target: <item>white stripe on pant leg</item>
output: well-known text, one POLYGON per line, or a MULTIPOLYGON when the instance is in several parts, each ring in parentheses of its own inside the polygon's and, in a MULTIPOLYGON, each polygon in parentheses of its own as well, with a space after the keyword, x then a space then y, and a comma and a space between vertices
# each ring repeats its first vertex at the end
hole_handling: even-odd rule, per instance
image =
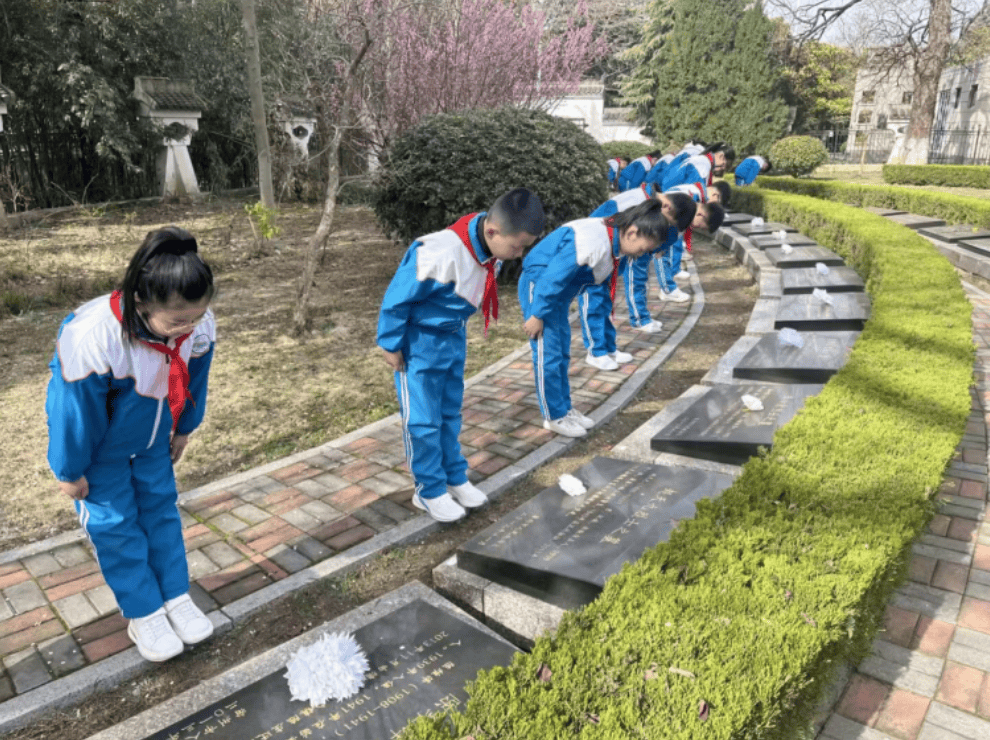
POLYGON ((538 402, 542 413, 545 419, 550 419, 549 410, 546 401, 546 396, 544 366, 544 332, 542 332, 537 340, 537 367, 538 375, 536 381, 538 402))
POLYGON ((588 322, 589 300, 587 291, 583 291, 579 297, 579 304, 581 304, 581 310, 580 314, 585 334, 589 339, 589 351, 593 353, 595 346, 594 336, 591 330, 590 324, 588 322))
POLYGON ((409 472, 415 478, 412 467, 413 455, 413 450, 411 434, 408 427, 409 415, 409 394, 407 376, 406 371, 399 371, 400 383, 400 415, 403 439, 409 472))
POLYGON ((641 324, 638 308, 636 304, 636 288, 635 275, 633 267, 634 259, 627 259, 627 276, 626 283, 627 303, 632 313, 630 317, 631 324, 636 328, 641 324))

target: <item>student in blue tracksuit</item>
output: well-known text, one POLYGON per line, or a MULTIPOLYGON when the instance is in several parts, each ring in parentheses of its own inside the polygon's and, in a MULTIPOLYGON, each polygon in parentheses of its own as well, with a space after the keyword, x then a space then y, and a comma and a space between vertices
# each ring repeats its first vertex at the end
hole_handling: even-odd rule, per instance
POLYGON ((594 422, 572 407, 568 380, 571 334, 568 318, 568 306, 584 287, 608 282, 613 292, 620 257, 637 257, 657 247, 669 225, 659 202, 652 200, 604 219, 590 218, 568 222, 540 241, 525 258, 518 288, 525 329, 531 340, 536 390, 545 428, 562 435, 576 437, 585 435, 594 422))
POLYGON ((731 164, 735 157, 734 149, 723 142, 718 142, 707 147, 698 155, 690 156, 677 166, 671 165, 665 171, 662 179, 661 190, 665 192, 678 185, 702 182, 707 186, 712 184, 713 176, 721 176, 731 164))
POLYGON ((619 156, 608 159, 608 178, 610 189, 613 190, 617 189, 617 179, 619 174, 625 167, 629 165, 630 161, 627 157, 619 156))
POLYGON ((737 187, 750 185, 754 182, 758 175, 762 174, 770 170, 772 165, 769 161, 762 157, 754 155, 743 160, 736 168, 734 172, 735 184, 737 187))
POLYGON ((652 168, 654 164, 660 157, 662 152, 657 150, 634 160, 619 173, 618 180, 618 191, 623 192, 639 186, 643 183, 647 174, 652 168))
POLYGON ((497 198, 489 211, 467 215, 448 228, 413 241, 384 295, 378 323, 377 344, 382 348, 386 363, 394 370, 408 466, 416 482, 413 504, 438 521, 454 521, 465 516, 467 509, 486 504, 486 495, 467 480, 468 465, 461 452, 459 441, 468 319, 482 306, 487 327, 489 316, 498 317, 496 276, 500 261, 519 258, 545 228, 544 208, 535 193, 519 187, 497 198))
POLYGON ((695 182, 690 184, 676 186, 663 195, 671 195, 679 192, 690 196, 697 204, 697 212, 691 226, 683 231, 673 245, 659 260, 657 275, 661 290, 661 299, 677 302, 685 302, 690 300, 690 295, 679 288, 674 280, 689 278, 689 273, 681 270, 681 261, 686 249, 690 251, 693 229, 701 229, 713 234, 721 225, 724 219, 724 210, 719 203, 723 190, 714 187, 706 188, 703 183, 695 182))
MULTIPOLYGON (((603 284, 586 287, 578 296, 578 306, 584 346, 587 350, 586 363, 599 369, 610 370, 632 360, 632 355, 617 350, 615 328, 611 321, 613 302, 609 287, 603 284)), ((645 185, 615 196, 590 213, 591 218, 607 217, 653 199, 661 203, 662 212, 672 226, 663 236, 659 249, 663 250, 671 245, 677 233, 676 225, 690 223, 696 207, 689 197, 668 197, 655 191, 652 185, 645 185)), ((625 294, 631 326, 649 333, 660 332, 662 324, 652 319, 647 308, 646 277, 636 283, 634 276, 639 261, 622 258, 619 264, 619 274, 623 276, 625 294)), ((648 255, 640 258, 642 265, 639 269, 646 271, 650 261, 648 255)))
POLYGON ((150 232, 129 263, 120 291, 90 300, 65 319, 58 332, 46 400, 49 434, 48 459, 61 491, 73 499, 82 526, 91 541, 104 578, 128 623, 128 632, 144 659, 164 661, 212 635, 213 625, 192 601, 173 466, 182 456, 190 434, 201 423, 206 407, 207 383, 215 339, 215 321, 209 305, 214 293, 213 275, 208 265, 199 258, 196 240, 182 228, 170 227, 150 232))

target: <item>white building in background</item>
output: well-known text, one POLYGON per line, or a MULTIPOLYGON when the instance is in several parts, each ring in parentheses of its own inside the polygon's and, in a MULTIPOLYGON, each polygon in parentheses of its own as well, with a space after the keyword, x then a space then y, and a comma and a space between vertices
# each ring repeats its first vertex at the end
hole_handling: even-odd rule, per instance
POLYGON ((574 93, 565 96, 550 107, 547 111, 552 115, 572 121, 584 130, 600 143, 622 140, 632 140, 650 145, 650 140, 639 133, 640 127, 627 119, 632 112, 632 108, 604 108, 605 94, 604 84, 598 81, 584 81, 574 93))

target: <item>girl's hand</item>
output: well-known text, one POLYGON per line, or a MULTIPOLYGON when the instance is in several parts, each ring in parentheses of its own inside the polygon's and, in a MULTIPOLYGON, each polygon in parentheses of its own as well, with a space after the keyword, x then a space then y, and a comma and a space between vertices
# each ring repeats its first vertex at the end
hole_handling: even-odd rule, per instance
POLYGON ((171 439, 170 447, 171 459, 174 464, 179 461, 189 440, 189 435, 174 434, 171 439))
POLYGON ((60 492, 66 495, 73 500, 84 500, 89 494, 88 481, 84 475, 75 481, 70 482, 58 481, 58 487, 60 492))
POLYGON ((536 340, 539 338, 542 333, 544 325, 543 320, 535 316, 532 316, 524 322, 523 327, 526 332, 531 339, 536 340))
POLYGON ((383 350, 384 359, 387 365, 395 371, 402 372, 405 367, 403 356, 401 352, 392 352, 385 350, 383 350))

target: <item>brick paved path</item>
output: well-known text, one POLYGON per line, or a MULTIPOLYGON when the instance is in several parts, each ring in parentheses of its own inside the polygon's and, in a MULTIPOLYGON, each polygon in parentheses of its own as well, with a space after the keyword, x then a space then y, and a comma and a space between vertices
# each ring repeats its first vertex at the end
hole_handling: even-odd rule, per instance
MULTIPOLYGON (((265 588, 273 599, 279 582, 313 565, 348 552, 378 534, 387 533, 424 514, 411 506, 412 480, 405 468, 400 424, 396 415, 325 445, 181 495, 180 502, 194 601, 208 613, 219 609, 231 621, 249 613, 248 596, 257 601, 265 588)), ((0 717, 5 701, 110 658, 132 647, 123 619, 82 534, 75 533, 0 555, 0 717)), ((528 345, 467 382, 461 439, 474 482, 484 481, 529 455, 534 468, 549 457, 532 452, 561 449, 560 438, 543 429, 535 395, 528 345)), ((661 304, 652 290, 651 311, 665 323, 663 333, 651 335, 631 329, 623 306, 615 307, 619 348, 634 355, 634 361, 609 373, 586 366, 579 328, 574 328, 570 379, 575 407, 588 414, 608 400, 644 363, 654 357, 691 310, 691 304, 661 304)))

